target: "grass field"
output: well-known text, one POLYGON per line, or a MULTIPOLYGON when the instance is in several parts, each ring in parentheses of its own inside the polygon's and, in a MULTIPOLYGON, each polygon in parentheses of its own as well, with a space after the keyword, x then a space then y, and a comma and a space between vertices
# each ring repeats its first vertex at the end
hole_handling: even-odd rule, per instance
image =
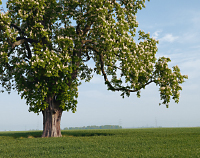
POLYGON ((108 130, 70 130, 62 131, 63 137, 59 138, 40 138, 42 131, 8 132, 0 132, 0 158, 33 157, 78 157, 76 158, 97 157, 103 158, 107 157, 109 158, 116 157, 128 158, 139 157, 163 157, 175 157, 186 158, 193 157, 195 158, 200 157, 200 128, 151 128, 147 129, 130 129, 108 130))

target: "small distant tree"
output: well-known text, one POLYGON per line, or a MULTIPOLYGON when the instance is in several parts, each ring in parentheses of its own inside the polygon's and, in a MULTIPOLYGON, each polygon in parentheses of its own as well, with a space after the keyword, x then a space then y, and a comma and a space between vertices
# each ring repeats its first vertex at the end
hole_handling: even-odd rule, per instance
POLYGON ((78 87, 80 84, 80 80, 90 81, 94 73, 102 75, 109 90, 114 91, 120 91, 122 97, 129 96, 131 92, 136 92, 139 98, 141 90, 151 83, 158 84, 162 103, 168 105, 172 97, 177 104, 179 101, 179 91, 182 90, 181 85, 188 76, 181 75, 179 67, 175 65, 172 69, 168 68, 168 63, 171 59, 163 57, 156 59, 157 45, 158 41, 150 37, 150 34, 143 31, 139 31, 139 38, 140 42, 135 42, 136 30, 138 23, 136 20, 136 15, 137 11, 145 7, 145 0, 46 0, 7 0, 7 11, 1 11, 0 16, 0 81, 5 90, 10 93, 11 89, 15 90, 25 99, 30 111, 37 113, 42 112, 43 116, 43 132, 42 137, 61 137, 60 123, 62 112, 68 110, 76 111, 78 92, 78 87), (88 67, 87 62, 91 60, 95 63, 95 67, 88 67))

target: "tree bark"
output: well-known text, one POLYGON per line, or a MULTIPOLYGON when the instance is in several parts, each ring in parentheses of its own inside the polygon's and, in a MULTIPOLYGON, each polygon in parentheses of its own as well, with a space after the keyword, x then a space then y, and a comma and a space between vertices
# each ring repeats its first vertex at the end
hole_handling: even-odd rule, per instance
POLYGON ((62 113, 62 109, 59 107, 60 103, 59 101, 56 101, 55 97, 47 97, 46 100, 49 105, 46 109, 42 111, 43 115, 43 132, 42 137, 59 137, 63 136, 61 134, 60 124, 62 113))

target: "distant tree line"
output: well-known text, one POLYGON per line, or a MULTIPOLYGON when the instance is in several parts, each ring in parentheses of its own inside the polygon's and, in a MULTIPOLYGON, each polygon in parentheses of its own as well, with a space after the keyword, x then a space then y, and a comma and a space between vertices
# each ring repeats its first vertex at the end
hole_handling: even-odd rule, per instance
POLYGON ((88 126, 84 127, 86 126, 80 127, 71 127, 67 128, 67 127, 63 129, 66 130, 74 130, 89 129, 122 129, 122 126, 116 125, 108 125, 98 126, 94 125, 92 126, 88 126))

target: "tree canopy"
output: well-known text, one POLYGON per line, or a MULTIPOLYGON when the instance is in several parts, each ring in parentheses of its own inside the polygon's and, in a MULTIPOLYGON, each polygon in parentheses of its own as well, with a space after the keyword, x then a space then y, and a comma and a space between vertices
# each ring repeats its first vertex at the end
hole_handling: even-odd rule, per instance
POLYGON ((140 96, 140 90, 144 88, 152 82, 159 86, 160 96, 163 104, 168 104, 172 98, 178 104, 182 84, 187 77, 186 75, 182 75, 178 66, 168 67, 169 58, 161 57, 157 59, 155 55, 158 49, 157 47, 158 41, 150 36, 150 34, 140 30, 138 33, 140 42, 135 41, 138 24, 136 17, 137 11, 145 7, 145 0, 60 0, 7 0, 7 12, 1 11, 0 16, 0 82, 6 91, 16 90, 26 102, 30 106, 29 110, 38 113, 48 107, 47 97, 51 96, 60 101, 59 107, 64 111, 69 110, 76 111, 78 92, 78 88, 81 80, 90 81, 94 73, 102 75, 109 90, 114 91, 120 91, 122 97, 129 96, 131 92, 136 92, 138 97, 140 96), (87 62, 92 60, 96 65, 93 67, 89 67, 87 62))

